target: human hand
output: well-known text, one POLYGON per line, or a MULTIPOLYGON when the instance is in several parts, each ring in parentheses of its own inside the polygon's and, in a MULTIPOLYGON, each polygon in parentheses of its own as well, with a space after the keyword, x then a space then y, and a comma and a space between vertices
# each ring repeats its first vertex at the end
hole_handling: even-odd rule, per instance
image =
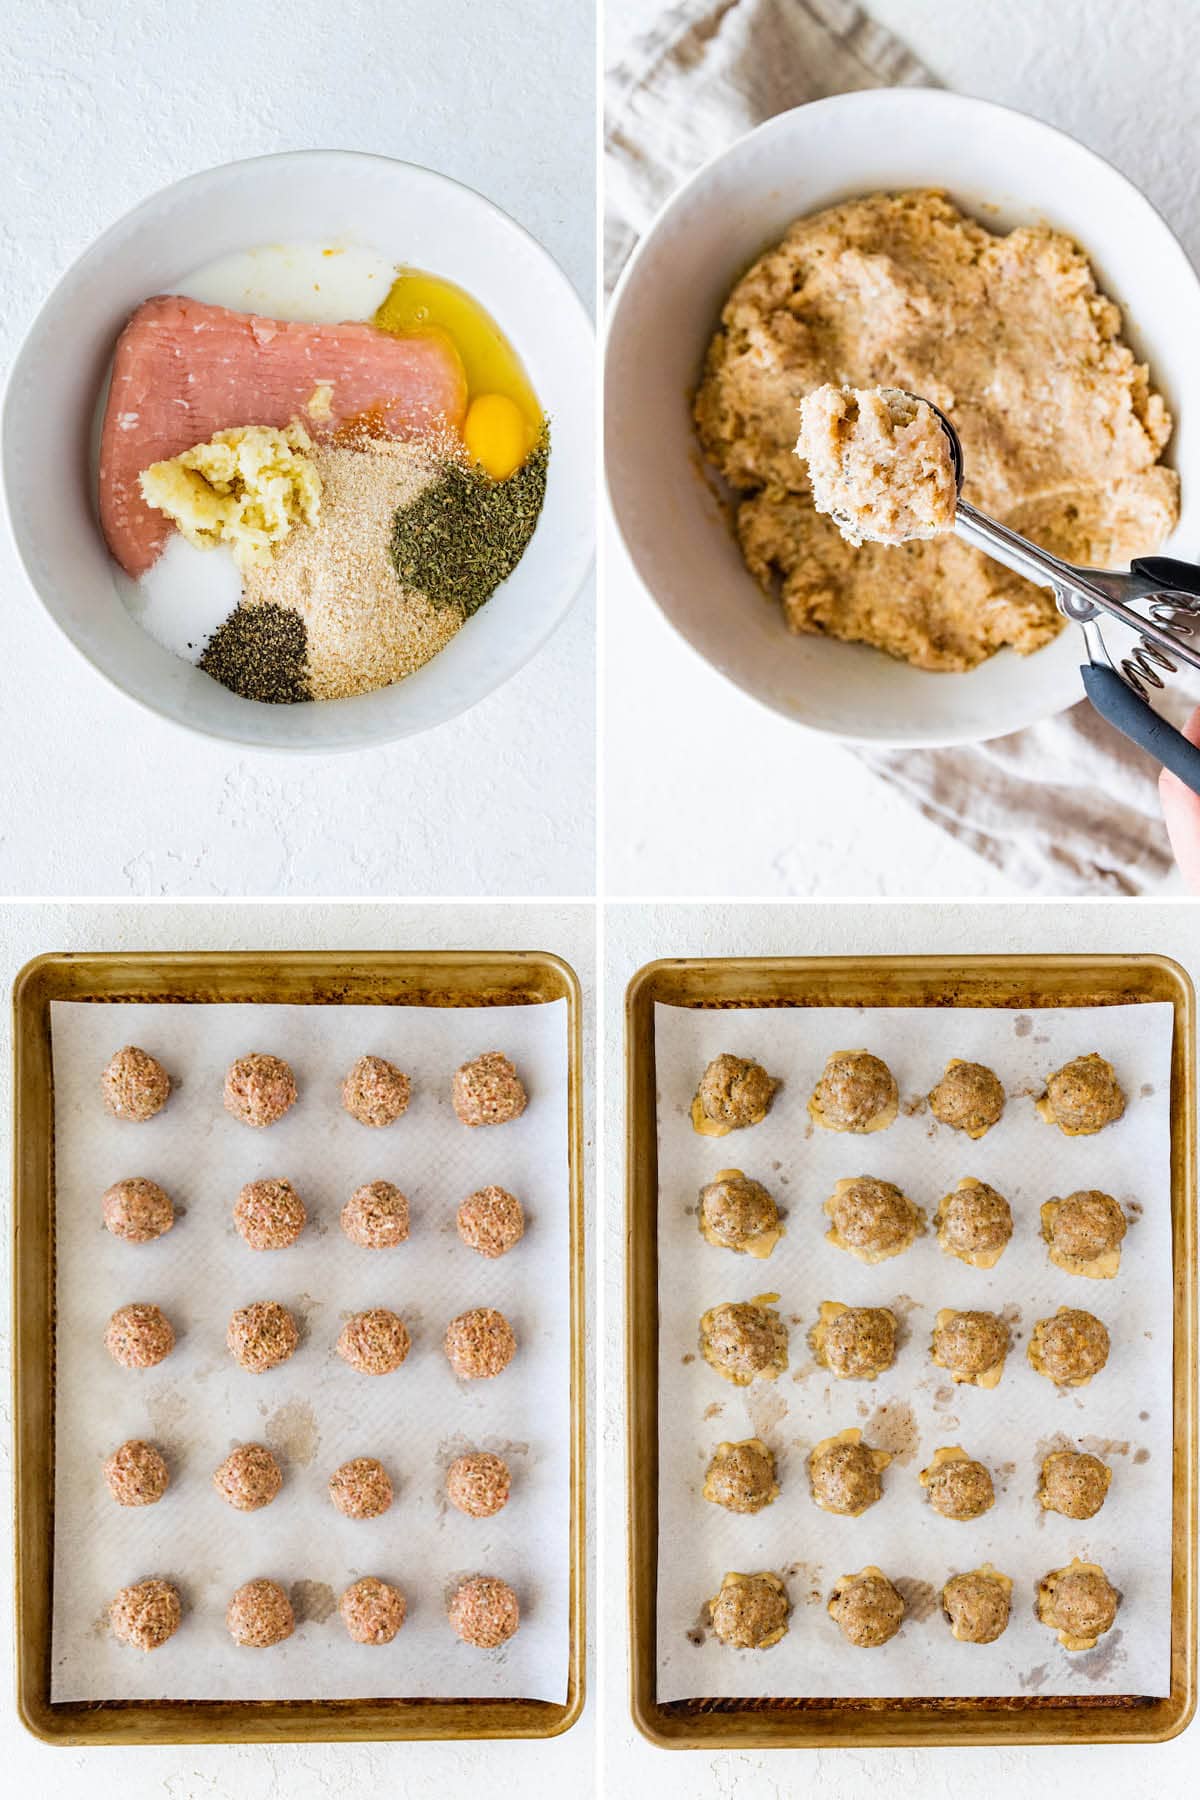
MULTIPOLYGON (((1159 775, 1159 797, 1173 853, 1187 886, 1196 894, 1200 894, 1200 795, 1195 794, 1176 776, 1164 768, 1159 775)), ((1193 744, 1200 745, 1200 708, 1197 708, 1181 728, 1184 736, 1193 744)))

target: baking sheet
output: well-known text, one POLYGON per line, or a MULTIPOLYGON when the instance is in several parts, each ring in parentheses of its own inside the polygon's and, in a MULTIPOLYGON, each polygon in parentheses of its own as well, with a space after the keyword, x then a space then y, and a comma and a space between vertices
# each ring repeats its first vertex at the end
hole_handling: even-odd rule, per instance
POLYGON ((566 1700, 569 1656, 570 1336, 567 1004, 479 1008, 52 1003, 51 1024, 55 1095, 57 1303, 55 1543, 51 1700, 451 1697, 566 1700), (450 1107, 450 1076, 461 1062, 495 1047, 512 1056, 530 1094, 525 1115, 499 1128, 465 1129, 450 1107), (223 1112, 222 1083, 228 1063, 251 1050, 268 1050, 292 1063, 301 1098, 281 1123, 255 1132, 223 1112), (151 1655, 118 1644, 106 1627, 107 1604, 119 1587, 153 1574, 178 1580, 188 1609, 177 1636, 151 1655), (498 1652, 462 1645, 445 1619, 445 1596, 459 1577, 478 1571, 506 1578, 520 1596, 521 1628, 498 1652), (310 1212, 304 1235, 285 1252, 251 1252, 234 1230, 231 1208, 244 1182, 281 1174, 294 1181, 310 1212), (160 1057, 178 1085, 166 1109, 146 1125, 111 1120, 100 1101, 99 1074, 113 1051, 132 1042, 160 1057), (440 1349, 444 1326, 461 1310, 496 1305, 513 1322, 519 1353, 494 1381, 459 1383, 440 1349), (281 1368, 257 1376, 239 1369, 224 1347, 225 1327, 234 1308, 268 1297, 288 1304, 302 1329, 301 1347, 281 1368), (264 1575, 284 1583, 303 1622, 286 1643, 263 1651, 236 1648, 222 1623, 228 1598, 240 1583, 264 1575), (184 1216, 155 1244, 126 1245, 102 1229, 99 1198, 111 1181, 137 1173, 161 1182, 184 1216), (371 1131, 342 1111, 339 1081, 360 1054, 385 1055, 412 1076, 413 1101, 395 1126, 371 1131), (515 1191, 526 1209, 526 1236, 508 1256, 489 1263, 459 1242, 454 1215, 462 1197, 491 1182, 515 1191), (400 1371, 373 1379, 350 1370, 333 1351, 346 1315, 376 1305, 403 1315, 414 1345, 400 1371), (411 1200, 410 1241, 390 1251, 365 1252, 343 1237, 337 1213, 357 1185, 390 1178, 411 1200), (117 1368, 101 1343, 110 1312, 132 1299, 158 1302, 178 1332, 175 1352, 148 1372, 117 1368), (408 1598, 408 1620, 390 1647, 352 1645, 334 1608, 345 1586, 368 1573, 399 1583, 408 1598), (514 1475, 510 1503, 491 1521, 463 1516, 444 1502, 444 1467, 469 1446, 503 1453, 514 1475), (239 1441, 265 1441, 281 1456, 286 1485, 269 1508, 241 1515, 218 1499, 210 1474, 239 1441), (104 1458, 127 1437, 147 1437, 165 1450, 174 1476, 166 1497, 152 1508, 118 1508, 101 1477, 104 1458), (379 1456, 397 1489, 393 1507, 377 1520, 345 1520, 326 1497, 329 1473, 355 1455, 379 1456))
POLYGON ((1170 1063, 1174 1011, 1169 1004, 1039 1010, 791 1008, 697 1009, 655 1005, 659 1174, 660 1423, 657 1696, 661 1702, 699 1697, 1010 1696, 1131 1693, 1170 1694, 1172 1268, 1170 1226, 1170 1063), (993 1184, 1013 1203, 1015 1236, 994 1271, 977 1270, 941 1253, 932 1230, 904 1255, 870 1267, 827 1243, 823 1204, 837 1179, 865 1172, 897 1182, 928 1214, 965 1174, 993 1184), (778 1380, 738 1390, 698 1356, 698 1318, 709 1306, 777 1290, 790 1332, 790 1369, 778 1380), (1039 1232, 1042 1201, 1088 1186, 1111 1192, 1132 1216, 1117 1278, 1102 1282, 1068 1276, 1049 1263, 1039 1232), (900 1084, 901 1116, 886 1132, 857 1137, 813 1128, 805 1107, 828 1054, 863 1047, 887 1060, 900 1084), (894 1308, 903 1334, 895 1366, 876 1383, 836 1382, 813 1363, 806 1336, 823 1299, 894 1308), (697 1191, 728 1166, 762 1180, 787 1212, 786 1234, 766 1262, 710 1247, 698 1233, 697 1191), (1091 1653, 1067 1653, 1032 1611, 1037 1580, 1076 1556, 1101 1563, 1124 1597, 1116 1624, 1091 1653), (1092 1137, 1069 1139, 1037 1117, 1031 1097, 1061 1063, 1094 1049, 1112 1061, 1129 1099, 1124 1119, 1092 1137), (831 1516, 811 1503, 806 1458, 814 1443, 850 1425, 893 1455, 881 1501, 857 1519, 831 1516), (788 1636, 768 1652, 729 1650, 707 1631, 707 1602, 728 1570, 783 1573, 794 1605, 788 1636), (703 1066, 723 1050, 754 1058, 785 1082, 763 1124, 713 1140, 694 1133, 688 1111, 703 1066), (940 1306, 1005 1311, 1014 1321, 1012 1350, 997 1390, 955 1385, 928 1358, 934 1317, 940 1306), (1033 1324, 1065 1304, 1093 1311, 1111 1331, 1110 1364, 1085 1389, 1061 1391, 1033 1371, 1025 1356, 1033 1324), (898 1636, 872 1652, 849 1647, 824 1608, 836 1579, 876 1562, 904 1591, 909 1612, 898 1636), (1002 1121, 977 1143, 914 1110, 953 1056, 994 1068, 1010 1095, 1002 1121), (717 1442, 759 1435, 777 1454, 782 1495, 759 1515, 735 1516, 701 1498, 704 1471, 717 1442), (945 1579, 987 1561, 1014 1578, 1012 1621, 993 1646, 953 1640, 939 1605, 945 1579), (1072 1442, 1101 1456, 1114 1470, 1106 1503, 1094 1520, 1078 1522, 1043 1512, 1034 1499, 1043 1454, 1072 1442), (997 1504, 977 1522, 946 1521, 929 1508, 917 1478, 938 1446, 958 1444, 987 1464, 996 1482, 997 1504))

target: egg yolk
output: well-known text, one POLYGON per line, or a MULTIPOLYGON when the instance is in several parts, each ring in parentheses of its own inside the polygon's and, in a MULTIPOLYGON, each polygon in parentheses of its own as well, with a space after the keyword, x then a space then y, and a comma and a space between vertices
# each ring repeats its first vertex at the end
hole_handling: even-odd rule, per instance
POLYGON ((463 428, 463 437, 469 453, 494 480, 504 480, 514 473, 524 460, 530 445, 527 425, 516 402, 501 394, 489 393, 481 395, 470 403, 463 428))

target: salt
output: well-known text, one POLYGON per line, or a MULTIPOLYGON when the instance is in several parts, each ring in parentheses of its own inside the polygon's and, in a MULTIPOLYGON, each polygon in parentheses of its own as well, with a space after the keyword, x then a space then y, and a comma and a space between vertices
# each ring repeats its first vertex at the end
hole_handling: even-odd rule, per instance
POLYGON ((212 634, 239 605, 243 580, 230 551, 224 546, 201 550, 177 533, 171 533, 159 558, 136 584, 123 584, 129 609, 143 629, 168 651, 196 665, 212 634))

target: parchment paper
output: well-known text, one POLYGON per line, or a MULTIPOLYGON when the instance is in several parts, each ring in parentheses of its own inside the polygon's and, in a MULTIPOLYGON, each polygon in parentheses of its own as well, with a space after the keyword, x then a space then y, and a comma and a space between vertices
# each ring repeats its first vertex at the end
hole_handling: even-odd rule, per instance
POLYGON ((658 1005, 655 1014, 660 1185, 660 1517, 658 1697, 1016 1695, 1115 1692, 1163 1696, 1169 1692, 1172 1314, 1169 1079, 1173 1016, 1168 1004, 1015 1013, 991 1009, 689 1009, 658 1005), (968 1174, 994 1185, 1012 1201, 1015 1235, 994 1271, 978 1270, 940 1252, 932 1230, 904 1255, 870 1267, 828 1243, 822 1206, 837 1179, 868 1172, 898 1183, 931 1218, 940 1198, 968 1174), (778 1380, 738 1390, 698 1356, 698 1318, 709 1306, 776 1291, 790 1330, 790 1369, 778 1380), (1132 1216, 1118 1276, 1109 1282, 1070 1276, 1050 1265, 1039 1232, 1041 1202, 1089 1186, 1112 1193, 1132 1216), (805 1106, 830 1052, 866 1047, 889 1062, 901 1090, 901 1116, 884 1132, 860 1137, 812 1128, 805 1106), (894 1367, 877 1382, 835 1381, 813 1363, 806 1336, 824 1299, 894 1307, 904 1336, 894 1367), (1091 1653, 1068 1654, 1032 1613, 1036 1581, 1075 1556, 1101 1563, 1124 1597, 1115 1626, 1091 1653), (697 1230, 697 1190, 724 1167, 761 1179, 787 1211, 786 1234, 767 1261, 710 1247, 697 1230), (1125 1118, 1092 1137, 1067 1138, 1037 1117, 1031 1096, 1064 1061, 1094 1050, 1111 1060, 1129 1099, 1125 1118), (763 1124, 713 1140, 695 1134, 687 1112, 703 1067, 723 1050, 757 1059, 785 1082, 763 1124), (851 1425, 893 1456, 881 1501, 857 1518, 830 1516, 811 1503, 806 1460, 813 1443, 851 1425), (707 1630, 706 1605, 727 1570, 783 1573, 794 1605, 788 1636, 767 1652, 729 1650, 707 1630), (1012 1348, 998 1389, 953 1384, 928 1356, 934 1317, 940 1306, 1005 1311, 1014 1322, 1012 1348), (1092 1311, 1109 1326, 1110 1364, 1084 1389, 1059 1390, 1030 1367, 1025 1354, 1034 1323, 1064 1304, 1092 1311), (1001 1123, 976 1143, 909 1107, 935 1085, 950 1057, 981 1061, 997 1071, 1010 1096, 1001 1123), (824 1608, 835 1580, 873 1562, 905 1592, 909 1612, 899 1635, 879 1650, 852 1649, 824 1608), (758 1434, 777 1452, 782 1495, 758 1515, 736 1516, 700 1497, 706 1465, 717 1443, 758 1434), (1011 1624, 993 1646, 957 1643, 940 1610, 940 1590, 949 1576, 990 1561, 1014 1580, 1011 1624), (1114 1473, 1103 1510, 1086 1523, 1043 1512, 1034 1499, 1042 1455, 1074 1444, 1102 1456, 1114 1473), (928 1506, 917 1477, 939 1446, 957 1444, 991 1468, 997 1504, 975 1522, 945 1521, 928 1506))
POLYGON ((52 1699, 525 1696, 563 1702, 567 1685, 569 1522, 569 1256, 566 1004, 497 1008, 53 1004, 51 1020, 55 1090, 58 1279, 56 1508, 52 1699), (450 1106, 451 1075, 461 1062, 495 1047, 512 1057, 530 1094, 525 1115, 502 1126, 469 1130, 450 1106), (221 1084, 229 1062, 254 1049, 284 1056, 296 1072, 300 1101, 277 1126, 253 1131, 223 1112, 221 1084), (147 1655, 116 1642, 106 1626, 107 1603, 120 1587, 153 1574, 176 1579, 185 1595, 185 1622, 170 1643, 147 1655), (478 1571, 502 1576, 519 1593, 520 1631, 498 1652, 464 1646, 445 1620, 445 1596, 458 1577, 478 1571), (159 1057, 178 1084, 165 1110, 145 1125, 111 1120, 102 1105, 98 1076, 113 1050, 132 1042, 159 1057), (254 1253, 234 1231, 231 1208, 245 1181, 280 1174, 294 1181, 310 1217, 296 1246, 254 1253), (459 1382, 440 1347, 450 1318, 479 1304, 500 1307, 515 1327, 518 1355, 494 1381, 459 1382), (299 1350, 278 1370, 252 1375, 233 1363, 223 1340, 231 1311, 260 1298, 291 1307, 303 1334, 299 1350), (224 1627, 225 1604, 241 1582, 264 1575, 285 1584, 303 1621, 285 1644, 260 1651, 235 1647, 224 1627), (102 1229, 100 1197, 111 1181, 133 1174, 159 1180, 185 1215, 156 1243, 129 1246, 102 1229), (395 1126, 370 1130, 340 1107, 340 1078, 361 1053, 386 1056, 412 1077, 413 1101, 395 1126), (459 1242, 454 1212, 467 1194, 491 1182, 510 1188, 526 1207, 526 1237, 505 1258, 488 1262, 459 1242), (346 1315, 384 1305, 405 1318, 414 1346, 400 1370, 374 1379, 347 1368, 333 1348, 346 1315), (338 1226, 339 1208, 360 1183, 390 1178, 411 1200, 409 1242, 374 1253, 351 1245, 338 1226), (148 1372, 119 1369, 103 1348, 104 1325, 115 1307, 137 1299, 161 1304, 179 1336, 175 1352, 148 1372), (514 1475, 511 1501, 493 1520, 466 1518, 444 1501, 444 1467, 468 1446, 502 1452, 514 1475), (408 1620, 390 1647, 351 1643, 334 1606, 345 1586, 368 1573, 399 1583, 408 1598, 408 1620), (286 1472, 281 1496, 256 1514, 236 1513, 212 1489, 211 1472, 239 1441, 266 1441, 286 1472), (131 1436, 162 1446, 174 1475, 166 1497, 153 1507, 119 1508, 101 1477, 104 1457, 131 1436), (346 1520, 327 1499, 327 1478, 345 1459, 377 1455, 397 1489, 391 1510, 373 1521, 346 1520))

